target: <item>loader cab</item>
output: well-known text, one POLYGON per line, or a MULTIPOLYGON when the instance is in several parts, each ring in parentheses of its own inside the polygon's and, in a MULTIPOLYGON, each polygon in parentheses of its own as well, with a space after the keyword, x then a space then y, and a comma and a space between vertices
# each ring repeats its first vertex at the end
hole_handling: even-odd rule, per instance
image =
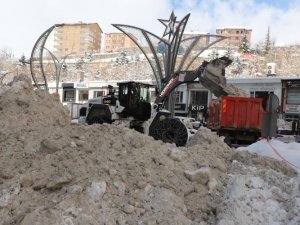
POLYGON ((125 107, 125 108, 122 113, 122 117, 134 117, 134 119, 144 121, 150 118, 151 114, 150 93, 149 89, 152 85, 144 83, 129 81, 131 82, 124 82, 118 83, 119 89, 119 94, 118 99, 120 103, 121 106, 125 107))

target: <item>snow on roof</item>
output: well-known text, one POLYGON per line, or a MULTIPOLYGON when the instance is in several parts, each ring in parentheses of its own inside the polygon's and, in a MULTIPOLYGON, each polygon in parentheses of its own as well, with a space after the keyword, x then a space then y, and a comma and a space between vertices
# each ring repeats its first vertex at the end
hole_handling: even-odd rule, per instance
POLYGON ((248 77, 244 78, 240 77, 238 78, 227 78, 228 82, 231 83, 240 83, 238 84, 245 83, 257 82, 270 83, 276 83, 281 84, 281 78, 277 77, 248 77))
MULTIPOLYGON (((217 51, 214 49, 207 49, 203 51, 200 55, 200 56, 205 58, 207 57, 215 51, 217 51)), ((221 56, 227 55, 226 54, 227 50, 225 50, 219 49, 221 50, 217 50, 218 55, 221 56)), ((233 57, 237 57, 241 55, 239 54, 241 53, 235 52, 233 53, 233 57)))
POLYGON ((192 35, 199 34, 205 34, 206 35, 211 33, 207 32, 203 32, 192 30, 190 31, 184 32, 184 36, 185 34, 187 35, 191 35, 194 34, 192 35))
POLYGON ((228 29, 239 29, 252 30, 251 28, 241 27, 237 26, 237 27, 232 26, 230 27, 216 28, 216 30, 220 30, 221 28, 221 30, 228 29))

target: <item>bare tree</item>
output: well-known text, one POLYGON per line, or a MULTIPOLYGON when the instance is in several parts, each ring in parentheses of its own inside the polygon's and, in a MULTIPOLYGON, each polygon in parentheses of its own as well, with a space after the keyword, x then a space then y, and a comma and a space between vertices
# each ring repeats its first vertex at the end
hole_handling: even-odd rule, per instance
POLYGON ((6 80, 12 79, 11 78, 18 73, 18 69, 17 66, 18 62, 15 60, 11 50, 9 49, 0 49, 0 70, 1 82, 4 82, 4 78, 6 80))

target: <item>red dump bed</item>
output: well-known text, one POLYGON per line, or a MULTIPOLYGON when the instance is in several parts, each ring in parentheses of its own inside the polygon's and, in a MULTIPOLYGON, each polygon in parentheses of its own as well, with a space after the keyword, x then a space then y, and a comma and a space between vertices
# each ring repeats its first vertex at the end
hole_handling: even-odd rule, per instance
POLYGON ((238 129, 257 130, 261 129, 263 110, 261 104, 263 99, 259 98, 251 98, 231 96, 225 96, 215 99, 210 102, 209 111, 208 126, 210 129, 217 130, 222 128, 229 129, 238 129))

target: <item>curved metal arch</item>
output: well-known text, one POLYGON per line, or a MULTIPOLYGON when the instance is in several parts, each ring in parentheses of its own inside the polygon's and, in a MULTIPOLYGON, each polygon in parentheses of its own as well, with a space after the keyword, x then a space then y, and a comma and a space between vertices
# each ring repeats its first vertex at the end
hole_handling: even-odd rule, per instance
POLYGON ((189 37, 181 41, 183 42, 194 39, 187 49, 186 52, 183 57, 181 61, 180 65, 179 65, 177 70, 180 71, 181 71, 183 66, 186 61, 186 60, 191 52, 197 44, 199 40, 203 37, 209 37, 207 38, 215 37, 220 38, 220 39, 216 41, 209 44, 205 47, 199 52, 197 54, 191 61, 191 64, 190 62, 185 70, 189 70, 188 69, 191 65, 201 53, 212 45, 227 38, 227 37, 222 36, 218 35, 202 34, 199 35, 190 37, 189 37))
POLYGON ((59 26, 63 26, 65 24, 55 24, 46 30, 38 39, 35 44, 31 53, 30 61, 30 65, 31 75, 36 87, 40 89, 44 89, 48 90, 48 85, 47 80, 44 69, 43 62, 43 53, 45 44, 50 34, 53 30, 54 28, 59 26), (38 82, 37 74, 35 73, 34 66, 35 65, 34 61, 36 61, 35 55, 38 51, 38 60, 40 72, 42 76, 43 83, 42 84, 38 82))
POLYGON ((154 73, 156 80, 159 85, 158 89, 161 90, 162 88, 161 81, 164 77, 162 73, 162 69, 159 60, 152 42, 151 41, 149 37, 150 36, 154 37, 155 38, 168 46, 168 49, 170 49, 170 43, 166 40, 152 33, 141 28, 129 25, 119 24, 112 24, 112 25, 125 34, 135 43, 145 56, 149 63, 154 73), (146 40, 150 48, 155 60, 156 66, 158 70, 158 74, 154 67, 153 63, 149 58, 143 48, 138 42, 137 40, 132 37, 132 35, 122 28, 129 28, 137 30, 141 32, 146 40))
MULTIPOLYGON (((226 37, 218 35, 202 35, 204 36, 215 37, 220 38, 215 41, 209 44, 194 56, 188 65, 185 70, 188 70, 193 63, 200 54, 211 46, 229 37, 226 37)), ((192 51, 192 48, 191 49, 192 51)))
POLYGON ((161 84, 163 77, 162 70, 159 60, 155 51, 155 49, 151 41, 147 35, 146 32, 142 32, 144 36, 148 43, 155 60, 156 66, 157 64, 158 73, 160 80, 158 80, 158 76, 156 79, 159 87, 158 88, 160 91, 162 88, 162 84, 161 84), (152 44, 149 44, 150 43, 152 44))
POLYGON ((170 60, 170 68, 169 75, 167 76, 171 77, 172 74, 170 73, 174 72, 174 68, 175 68, 176 61, 178 54, 178 52, 182 38, 186 25, 190 16, 190 14, 187 14, 179 23, 177 27, 171 43, 172 43, 173 49, 170 60))
MULTIPOLYGON (((125 34, 135 43, 145 56, 149 63, 153 71, 157 83, 159 91, 168 83, 172 76, 175 71, 176 62, 178 57, 178 53, 186 25, 191 14, 187 14, 183 19, 175 23, 179 23, 176 27, 171 42, 169 35, 169 40, 159 37, 152 33, 141 28, 129 25, 119 24, 111 24, 125 34), (153 37, 159 43, 163 43, 167 48, 163 49, 162 56, 163 64, 160 64, 161 60, 158 56, 155 50, 154 46, 153 37), (146 47, 149 48, 154 58, 150 59, 146 52, 145 48, 140 44, 145 40, 146 47), (127 31, 132 28, 132 32, 137 32, 142 36, 140 40, 136 39, 131 33, 127 31), (164 70, 163 72, 162 67, 164 70)), ((184 54, 179 65, 180 65, 176 72, 180 72, 184 66, 187 60, 188 56, 195 47, 201 37, 206 36, 213 37, 217 37, 217 40, 213 41, 203 48, 194 56, 187 66, 186 70, 188 70, 193 63, 200 54, 205 50, 216 43, 227 38, 222 36, 216 35, 199 35, 201 36, 191 37, 190 38, 195 40, 191 43, 188 43, 188 50, 184 54)))
POLYGON ((72 54, 73 53, 68 54, 64 56, 61 62, 60 62, 54 54, 49 50, 45 47, 44 46, 45 51, 46 49, 47 51, 50 55, 51 56, 55 66, 56 82, 56 93, 58 93, 59 82, 60 80, 60 76, 62 68, 62 66, 65 62, 68 56, 72 54))
POLYGON ((192 39, 194 39, 192 43, 189 46, 186 51, 186 52, 183 57, 181 61, 180 65, 179 65, 177 70, 180 71, 181 71, 182 68, 186 60, 196 44, 198 43, 198 40, 203 36, 198 35, 200 36, 194 37, 192 37, 182 40, 182 42, 192 39))

